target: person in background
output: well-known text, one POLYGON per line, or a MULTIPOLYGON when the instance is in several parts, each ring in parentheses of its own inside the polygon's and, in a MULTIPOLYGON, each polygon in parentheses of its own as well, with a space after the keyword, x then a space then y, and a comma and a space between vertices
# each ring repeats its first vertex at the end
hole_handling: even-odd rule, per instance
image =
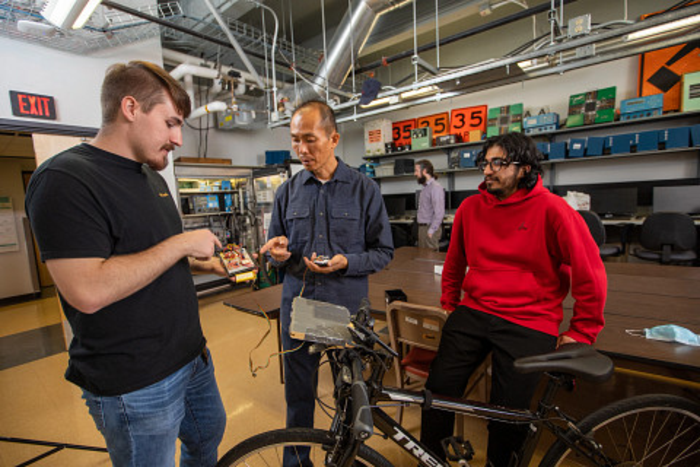
POLYGON ((427 160, 420 160, 415 164, 414 173, 418 183, 424 187, 421 191, 420 194, 417 216, 418 228, 418 247, 437 250, 442 233, 442 224, 445 212, 445 193, 444 189, 437 180, 432 163, 427 160))
MULTIPOLYGON (((603 313, 607 288, 606 273, 596 245, 582 217, 561 198, 549 192, 542 184, 541 156, 531 138, 517 132, 489 138, 475 163, 485 176, 478 195, 467 198, 457 210, 442 276, 441 306, 451 313, 444 327, 437 355, 431 366, 426 388, 435 393, 456 397, 462 396, 470 376, 488 355, 492 354, 492 378, 491 403, 514 408, 527 409, 540 378, 538 374, 518 374, 512 365, 515 359, 551 351, 562 344, 574 342, 593 343, 604 324, 603 313), (563 318, 562 303, 571 288, 575 303, 568 329, 561 333, 559 328, 563 318)), ((527 426, 490 422, 487 460, 493 466, 506 467, 512 455, 518 453, 528 430, 527 426)), ((435 454, 445 458, 439 441, 452 435, 454 414, 433 409, 423 412, 421 439, 435 454)))
POLYGON ((214 374, 213 362, 203 335, 191 270, 227 275, 220 262, 212 257, 220 242, 210 230, 183 231, 180 216, 163 177, 157 172, 167 166, 169 153, 182 143, 182 126, 192 107, 187 93, 165 70, 149 62, 133 61, 126 64, 116 64, 108 69, 101 89, 102 127, 94 140, 62 152, 44 162, 32 176, 26 195, 26 209, 43 258, 56 285, 63 309, 73 331, 66 378, 80 387, 89 410, 106 443, 113 466, 174 466, 177 438, 182 441, 180 466, 214 466, 217 461, 217 449, 225 430, 226 416, 214 374))
MULTIPOLYGON (((363 298, 368 296, 368 275, 383 269, 393 258, 393 246, 390 225, 378 185, 360 172, 349 167, 333 153, 340 139, 332 109, 321 101, 309 101, 296 109, 291 120, 291 134, 292 146, 305 170, 296 174, 277 190, 267 241, 259 253, 268 253, 273 265, 285 268, 281 307, 282 338, 284 354, 285 394, 287 405, 287 427, 313 427, 315 396, 318 380, 319 354, 309 354, 309 345, 290 337, 289 330, 293 299, 298 296, 343 306, 354 314, 358 309, 363 298), (330 258, 322 265, 314 263, 320 255, 330 258)), ((284 466, 308 465, 308 449, 302 452, 285 449, 284 466)))

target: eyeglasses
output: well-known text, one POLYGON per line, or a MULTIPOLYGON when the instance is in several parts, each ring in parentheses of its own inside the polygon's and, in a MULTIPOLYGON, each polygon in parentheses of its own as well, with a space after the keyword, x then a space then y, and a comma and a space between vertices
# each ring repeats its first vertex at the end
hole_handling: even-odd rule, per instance
POLYGON ((493 173, 499 172, 503 168, 508 166, 512 164, 515 165, 520 165, 520 162, 514 161, 509 161, 505 159, 501 158, 495 158, 490 161, 482 160, 477 166, 480 171, 483 173, 488 165, 493 173))

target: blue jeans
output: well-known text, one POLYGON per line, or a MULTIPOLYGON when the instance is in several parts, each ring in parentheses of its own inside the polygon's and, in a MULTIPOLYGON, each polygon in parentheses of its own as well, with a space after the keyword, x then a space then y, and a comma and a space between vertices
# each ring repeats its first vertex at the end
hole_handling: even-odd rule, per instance
POLYGON ((214 375, 214 367, 208 349, 205 356, 200 355, 182 368, 164 379, 145 388, 121 395, 108 397, 98 396, 83 390, 83 396, 98 429, 105 438, 112 463, 116 467, 167 467, 175 465, 176 438, 182 440, 180 466, 215 466, 217 459, 217 448, 223 436, 226 422, 226 415, 214 375))

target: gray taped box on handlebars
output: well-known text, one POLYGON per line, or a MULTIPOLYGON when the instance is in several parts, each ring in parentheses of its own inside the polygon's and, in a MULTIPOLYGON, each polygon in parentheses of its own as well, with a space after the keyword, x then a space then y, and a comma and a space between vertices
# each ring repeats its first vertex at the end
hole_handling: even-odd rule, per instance
POLYGON ((292 308, 290 330, 290 336, 296 339, 319 343, 344 346, 352 343, 353 339, 347 327, 350 321, 350 312, 344 307, 324 302, 297 297, 292 301, 292 308))

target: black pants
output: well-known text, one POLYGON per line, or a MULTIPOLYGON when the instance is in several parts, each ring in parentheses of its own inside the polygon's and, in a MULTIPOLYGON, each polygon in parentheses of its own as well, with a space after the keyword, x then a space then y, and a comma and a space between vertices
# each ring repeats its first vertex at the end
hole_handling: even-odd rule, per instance
MULTIPOLYGON (((549 352, 555 349, 557 337, 529 329, 492 315, 460 306, 449 316, 442 333, 438 354, 432 364, 426 386, 432 393, 461 398, 472 374, 490 353, 492 353, 492 383, 490 403, 520 409, 527 409, 540 378, 540 374, 520 374, 514 370, 513 361, 518 358, 549 352)), ((489 422, 489 438, 487 458, 496 467, 507 467, 512 452, 519 450, 527 433, 527 425, 489 422)), ((445 455, 440 442, 453 434, 454 413, 433 409, 422 412, 421 441, 435 454, 444 460, 445 455)))

